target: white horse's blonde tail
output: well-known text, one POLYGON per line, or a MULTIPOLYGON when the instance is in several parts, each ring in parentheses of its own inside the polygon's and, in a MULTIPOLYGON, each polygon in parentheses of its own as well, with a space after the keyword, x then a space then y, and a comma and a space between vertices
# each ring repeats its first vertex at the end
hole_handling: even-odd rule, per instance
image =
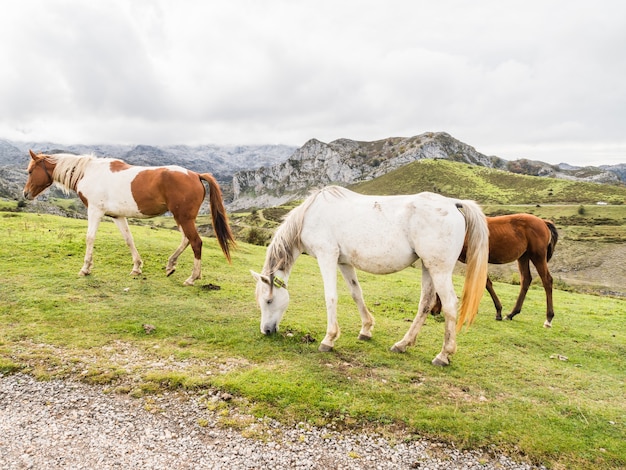
POLYGON ((466 262, 467 268, 457 323, 457 332, 467 322, 468 327, 473 322, 478 311, 479 304, 485 289, 488 272, 489 240, 489 230, 485 216, 480 207, 474 201, 459 201, 457 205, 466 218, 466 262))

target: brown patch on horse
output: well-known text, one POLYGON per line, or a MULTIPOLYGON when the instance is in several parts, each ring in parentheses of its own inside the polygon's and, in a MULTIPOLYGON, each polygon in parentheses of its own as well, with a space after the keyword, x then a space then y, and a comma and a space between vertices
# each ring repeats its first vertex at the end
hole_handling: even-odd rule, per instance
MULTIPOLYGON (((165 168, 158 168, 154 169, 147 169, 138 173, 131 183, 131 190, 134 199, 141 213, 147 216, 157 216, 162 214, 169 209, 176 218, 177 209, 187 206, 181 203, 180 199, 187 200, 188 203, 192 202, 187 199, 189 191, 187 177, 184 173, 178 172, 174 172, 165 168), (167 188, 177 188, 180 190, 174 191, 168 191, 167 188), (165 196, 166 193, 170 196, 168 200, 165 196)), ((204 189, 200 187, 201 191, 197 209, 201 203, 204 195, 204 189)), ((192 217, 194 219, 197 212, 192 217)))
POLYGON ((85 206, 86 207, 88 207, 88 199, 81 193, 83 192, 78 192, 77 194, 78 196, 85 206))
POLYGON ((123 161, 119 160, 112 160, 110 164, 110 171, 114 173, 129 169, 132 166, 127 163, 123 161))

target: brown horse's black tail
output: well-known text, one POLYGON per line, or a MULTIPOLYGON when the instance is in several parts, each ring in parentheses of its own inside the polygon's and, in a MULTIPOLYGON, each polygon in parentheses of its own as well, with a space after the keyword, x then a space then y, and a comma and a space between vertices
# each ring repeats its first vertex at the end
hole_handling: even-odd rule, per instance
POLYGON ((236 245, 235 240, 230 227, 225 207, 223 203, 221 188, 213 176, 208 173, 199 174, 200 179, 206 181, 209 186, 209 198, 213 227, 215 233, 221 248, 229 263, 231 262, 230 247, 236 245))
POLYGON ((554 253, 555 247, 558 241, 559 236, 558 232, 554 223, 550 221, 544 220, 545 223, 549 230, 550 230, 551 236, 547 251, 547 261, 551 261, 550 260, 554 253))

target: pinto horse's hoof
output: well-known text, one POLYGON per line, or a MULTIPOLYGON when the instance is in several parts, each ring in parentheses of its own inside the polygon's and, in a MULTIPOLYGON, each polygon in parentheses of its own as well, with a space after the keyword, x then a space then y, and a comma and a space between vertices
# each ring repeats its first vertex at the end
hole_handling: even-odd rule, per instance
POLYGON ((320 343, 320 345, 318 349, 319 352, 330 352, 333 350, 333 346, 330 346, 323 343, 320 343))
POLYGON ((359 334, 358 339, 358 340, 365 341, 370 341, 372 338, 372 336, 368 336, 363 334, 359 334))
POLYGON ((436 357, 432 360, 432 364, 435 366, 442 367, 446 367, 450 365, 450 363, 444 361, 438 357, 436 357))
POLYGON ((544 328, 551 328, 552 325, 550 324, 552 323, 546 320, 544 323, 544 328))

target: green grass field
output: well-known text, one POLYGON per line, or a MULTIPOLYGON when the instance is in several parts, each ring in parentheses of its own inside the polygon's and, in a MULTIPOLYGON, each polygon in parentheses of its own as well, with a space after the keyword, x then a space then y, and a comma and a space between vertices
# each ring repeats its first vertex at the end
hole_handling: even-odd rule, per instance
MULTIPOLYGON (((240 242, 229 266, 214 239, 204 238, 203 278, 190 288, 182 285, 192 268, 191 250, 182 254, 176 274, 164 276, 165 261, 179 243, 179 234, 161 219, 155 226, 130 226, 145 264, 143 276, 130 277, 131 257, 113 223, 102 223, 96 241, 93 275, 80 278, 87 221, 24 213, 0 213, 0 371, 7 373, 22 370, 42 379, 61 377, 101 384, 111 391, 136 396, 185 387, 204 394, 210 387, 227 391, 237 397, 228 405, 251 415, 272 417, 283 421, 375 430, 391 437, 425 436, 468 448, 497 449, 522 460, 558 468, 624 468, 626 460, 626 301, 556 290, 554 328, 544 330, 545 300, 542 288, 532 285, 522 312, 513 322, 496 322, 489 295, 484 296, 476 323, 458 336, 458 350, 449 368, 436 368, 429 363, 442 347, 443 323, 429 317, 414 347, 402 355, 388 350, 406 331, 417 307, 420 276, 418 267, 388 276, 360 275, 365 297, 377 321, 372 342, 357 341, 360 318, 345 286, 340 282, 339 321, 343 332, 332 354, 316 351, 327 327, 321 279, 314 259, 300 256, 290 279, 291 304, 277 336, 265 337, 259 331, 260 314, 254 302, 254 284, 248 269, 261 270, 266 249, 240 242), (156 328, 147 333, 144 324, 156 328)), ((515 302, 518 286, 494 283, 507 311, 515 302)), ((224 424, 244 426, 224 409, 224 424)), ((464 280, 459 276, 455 281, 458 293, 464 280)))

